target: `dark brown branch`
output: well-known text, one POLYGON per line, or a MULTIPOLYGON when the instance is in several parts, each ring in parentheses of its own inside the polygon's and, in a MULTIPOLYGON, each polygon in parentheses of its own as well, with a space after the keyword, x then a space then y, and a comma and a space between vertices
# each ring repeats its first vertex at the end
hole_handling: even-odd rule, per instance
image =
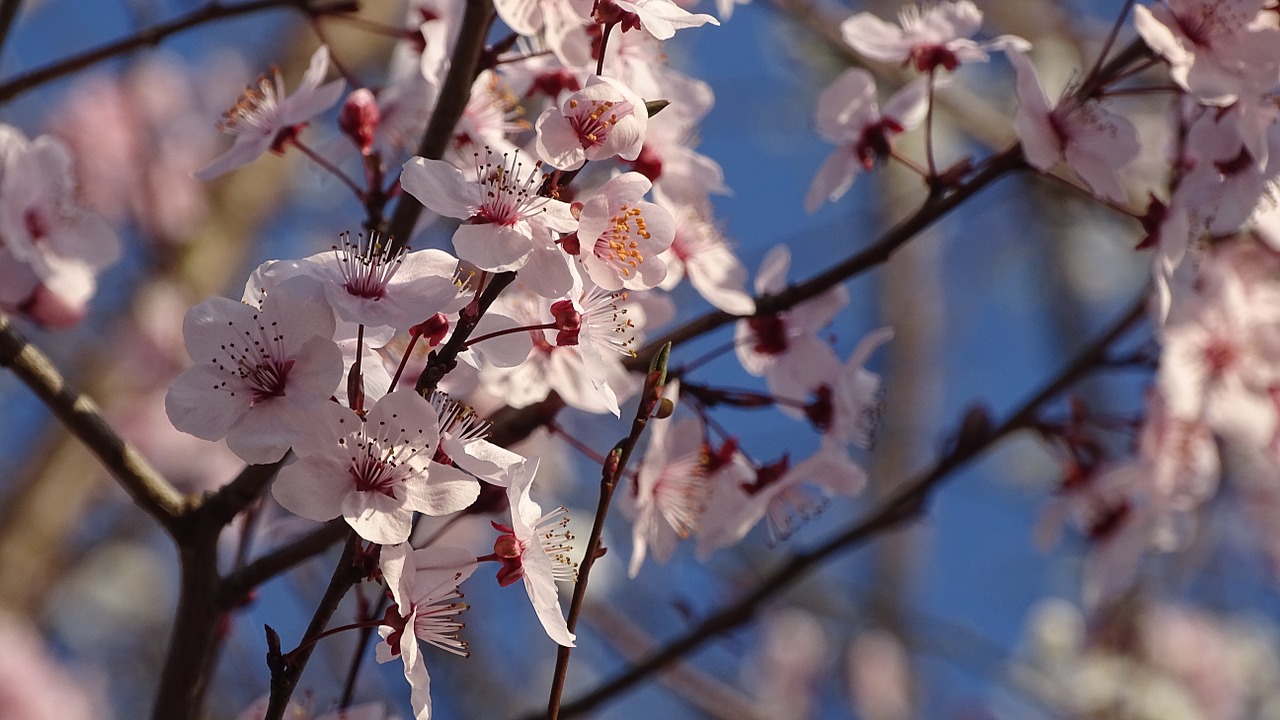
POLYGON ((323 553, 346 536, 348 526, 344 518, 336 518, 313 530, 296 538, 224 577, 219 587, 218 603, 221 608, 229 609, 243 603, 254 589, 306 561, 323 553))
MULTIPOLYGON (((480 69, 480 61, 484 48, 484 42, 494 15, 494 11, 491 0, 467 0, 461 26, 449 69, 427 128, 417 150, 417 155, 430 159, 441 159, 470 98, 471 88, 480 69)), ((406 246, 423 208, 420 202, 409 193, 402 192, 386 230, 391 237, 394 248, 406 246)))
MULTIPOLYGON (((945 479, 1003 438, 1025 428, 1034 421, 1041 408, 1092 370, 1105 365, 1108 348, 1143 316, 1145 308, 1145 292, 1126 313, 995 429, 975 418, 985 418, 985 412, 971 413, 958 434, 955 446, 930 469, 903 484, 874 510, 836 536, 814 549, 798 553, 755 585, 753 589, 739 600, 708 617, 695 627, 620 675, 561 708, 561 717, 572 717, 588 712, 713 639, 748 622, 762 603, 786 588, 812 568, 833 554, 858 546, 884 531, 920 515, 931 492, 945 479)), ((529 716, 529 720, 538 720, 539 716, 529 716)))
POLYGON ((167 37, 207 23, 276 8, 293 8, 312 16, 326 14, 353 12, 359 8, 356 0, 330 0, 326 2, 316 2, 312 0, 253 0, 234 5, 212 2, 185 15, 141 30, 132 36, 27 72, 0 83, 0 103, 7 102, 20 94, 58 78, 73 74, 102 61, 146 47, 157 45, 167 37))
POLYGON ((0 365, 11 369, 18 378, 34 392, 72 434, 76 436, 90 450, 140 507, 173 534, 178 519, 186 506, 185 498, 166 480, 131 446, 122 439, 107 422, 94 402, 69 386, 46 356, 19 333, 8 316, 0 312, 0 365))
POLYGON ((22 0, 2 0, 0 3, 0 50, 4 47, 13 23, 21 7, 22 0))
POLYGON ((180 570, 180 592, 178 606, 152 715, 152 720, 193 720, 198 716, 213 669, 225 611, 217 603, 217 557, 218 537, 223 525, 204 522, 202 516, 197 514, 183 519, 175 536, 179 548, 180 570))

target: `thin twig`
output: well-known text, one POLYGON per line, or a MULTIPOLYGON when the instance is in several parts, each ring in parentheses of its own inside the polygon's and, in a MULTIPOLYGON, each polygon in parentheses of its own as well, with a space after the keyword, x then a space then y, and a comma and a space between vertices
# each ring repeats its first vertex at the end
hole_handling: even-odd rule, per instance
MULTIPOLYGON (((608 455, 603 465, 598 504, 592 528, 579 571, 566 621, 568 629, 571 633, 575 630, 584 604, 590 573, 596 559, 600 556, 604 526, 616 488, 645 429, 650 418, 661 401, 666 378, 670 350, 669 346, 657 355, 646 379, 644 390, 636 411, 630 432, 608 455)), ((558 720, 572 647, 560 645, 557 650, 557 660, 548 701, 547 720, 558 720)))
MULTIPOLYGON (((884 532, 920 515, 931 492, 945 479, 1003 438, 1031 425, 1043 405, 1056 397, 1093 369, 1104 366, 1108 348, 1144 316, 1146 301, 1145 292, 1123 315, 1002 423, 995 428, 966 421, 954 447, 928 470, 903 484, 875 509, 834 537, 816 548, 798 553, 759 582, 742 598, 708 617, 682 636, 670 642, 641 662, 561 708, 561 717, 577 716, 593 709, 713 639, 749 621, 759 606, 831 555, 857 546, 884 532)), ((538 720, 539 716, 530 715, 528 720, 538 720)))
POLYGON ((359 8, 356 0, 330 0, 326 2, 314 2, 310 0, 255 0, 229 6, 215 1, 175 19, 145 28, 131 36, 22 74, 0 83, 0 103, 8 102, 18 95, 55 79, 78 72, 100 62, 144 47, 157 45, 167 37, 207 23, 276 8, 295 8, 311 16, 325 14, 353 12, 359 8))
POLYGON ((136 504, 159 522, 172 534, 186 506, 186 499, 109 425, 94 402, 68 385, 48 358, 18 332, 9 316, 0 311, 0 366, 9 367, 19 379, 33 391, 72 434, 86 446, 130 495, 136 504))

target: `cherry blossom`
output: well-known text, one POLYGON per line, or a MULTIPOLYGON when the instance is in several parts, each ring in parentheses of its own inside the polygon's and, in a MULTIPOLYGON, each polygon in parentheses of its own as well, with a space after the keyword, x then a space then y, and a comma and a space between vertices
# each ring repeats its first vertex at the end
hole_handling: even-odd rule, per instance
POLYGON ((346 85, 341 79, 322 85, 329 63, 329 51, 326 44, 316 50, 300 85, 292 95, 286 95, 283 79, 278 70, 274 72, 274 79, 262 76, 248 88, 233 107, 225 113, 225 120, 220 126, 223 131, 236 137, 233 146, 195 173, 198 178, 208 180, 250 163, 269 150, 280 153, 308 121, 338 102, 346 85))
POLYGON ((308 278, 294 278, 283 282, 266 295, 260 308, 220 297, 210 298, 188 311, 183 328, 187 349, 195 364, 174 381, 166 397, 166 410, 175 428, 206 440, 226 438, 229 448, 248 463, 269 463, 280 459, 297 438, 296 428, 302 418, 325 403, 341 382, 342 354, 332 339, 336 321, 317 283, 308 278))
POLYGON ((1121 169, 1137 156, 1139 147, 1136 129, 1126 118, 1107 112, 1097 101, 1080 99, 1073 94, 1067 94, 1056 107, 1051 107, 1030 60, 1019 47, 1008 46, 1008 56, 1017 74, 1016 90, 1019 103, 1015 124, 1026 160, 1037 169, 1047 173, 1062 159, 1098 196, 1121 203, 1128 197, 1119 178, 1121 169))
POLYGON ((95 274, 118 259, 121 250, 119 239, 103 219, 80 206, 76 198, 76 185, 71 174, 72 158, 64 145, 52 136, 40 136, 31 142, 15 128, 0 124, 0 307, 16 310, 49 327, 66 327, 76 324, 84 315, 89 298, 95 293, 95 274))
POLYGON ((899 26, 889 24, 867 11, 846 19, 840 27, 845 41, 858 52, 870 59, 912 65, 920 72, 928 72, 940 66, 951 72, 963 62, 979 62, 987 60, 987 54, 977 43, 969 39, 980 28, 983 15, 973 2, 962 0, 923 6, 905 4, 899 11, 899 26))
POLYGON ((530 496, 530 490, 539 465, 538 458, 532 458, 513 472, 507 491, 513 522, 509 527, 492 523, 502 534, 495 540, 493 558, 501 561, 502 567, 498 574, 499 584, 505 587, 519 580, 523 581, 533 607, 544 629, 552 640, 563 646, 574 647, 575 635, 568 630, 559 601, 556 581, 571 582, 577 579, 577 566, 568 556, 573 535, 567 531, 568 517, 563 506, 545 514, 530 496))
MULTIPOLYGON (((703 457, 703 434, 697 420, 691 418, 678 421, 669 419, 651 422, 649 446, 639 468, 634 496, 633 551, 628 572, 633 579, 638 573, 650 548, 657 562, 666 562, 673 554, 677 540, 693 534, 702 515, 710 489, 706 477, 706 464, 703 457)), ((678 393, 678 386, 674 383, 667 386, 670 394, 678 393)))
POLYGON ((1229 106, 1242 96, 1269 90, 1274 85, 1277 69, 1280 65, 1280 31, 1257 21, 1267 5, 1263 0, 1164 0, 1149 6, 1138 5, 1134 9, 1134 25, 1145 42, 1169 63, 1171 76, 1176 83, 1192 94, 1202 103, 1219 106, 1229 106))
POLYGON ((299 269, 323 282, 326 295, 340 320, 372 326, 388 326, 404 331, 438 312, 457 312, 466 301, 457 278, 458 260, 445 252, 437 250, 408 251, 393 249, 390 241, 374 233, 366 236, 362 233, 354 243, 349 233, 341 235, 341 245, 304 259, 299 269))
POLYGON ((486 441, 491 424, 477 415, 473 409, 439 392, 432 394, 430 400, 437 413, 441 430, 440 444, 435 460, 446 465, 452 463, 464 471, 493 484, 505 485, 516 466, 526 461, 526 457, 486 441))
POLYGON ((755 300, 744 290, 747 279, 747 271, 721 232, 702 209, 690 204, 673 202, 660 193, 655 192, 655 200, 672 214, 674 222, 673 244, 660 256, 667 267, 667 275, 658 287, 664 290, 673 290, 686 276, 695 290, 713 306, 735 315, 752 315, 755 311, 755 300))
POLYGON ((376 649, 378 663, 386 663, 398 655, 403 663, 405 676, 411 687, 411 700, 415 720, 431 720, 430 680, 419 644, 419 640, 456 655, 468 656, 466 643, 457 637, 463 625, 455 617, 468 606, 458 601, 462 596, 457 587, 472 574, 477 566, 475 555, 462 547, 431 547, 415 550, 406 543, 383 547, 378 563, 396 604, 386 611, 385 623, 377 629, 383 640, 376 649))
POLYGON ((548 165, 565 170, 577 169, 587 161, 597 161, 619 156, 626 161, 635 161, 643 145, 648 116, 644 100, 622 83, 607 77, 591 76, 583 89, 567 96, 558 105, 546 109, 536 123, 537 136, 536 145, 538 154, 548 165))
POLYGON ((577 232, 578 252, 568 251, 577 255, 592 282, 607 290, 633 289, 642 290, 656 287, 666 277, 666 266, 660 254, 672 244, 675 230, 672 215, 661 206, 640 199, 651 189, 652 183, 640 173, 630 172, 612 178, 582 205, 577 232))
POLYGON ((571 232, 577 225, 567 203, 537 195, 538 176, 536 164, 528 168, 518 157, 503 158, 502 165, 495 165, 487 153, 483 159, 477 154, 477 181, 467 180, 457 168, 445 162, 418 157, 405 164, 401 180, 402 187, 430 209, 442 215, 465 220, 453 236, 454 247, 460 258, 488 271, 515 270, 524 267, 535 253, 560 253, 551 243, 551 232, 571 232))
MULTIPOLYGON (((780 397, 795 399, 807 397, 810 391, 839 375, 840 363, 833 350, 816 336, 848 302, 848 292, 842 285, 785 311, 738 320, 735 331, 735 350, 742 365, 751 375, 765 376, 771 392, 780 397)), ((761 295, 778 293, 786 287, 786 273, 790 263, 790 250, 781 245, 772 249, 763 262, 755 284, 756 292, 761 295)))
POLYGON ((928 105, 928 85, 923 81, 915 81, 905 86, 889 99, 882 114, 876 102, 876 86, 872 75, 861 68, 851 68, 840 75, 819 97, 817 111, 817 127, 820 135, 839 146, 825 162, 813 180, 805 200, 805 208, 812 213, 825 201, 834 201, 846 193, 860 170, 871 170, 876 162, 889 157, 892 151, 893 136, 918 126, 924 119, 928 105))
POLYGON ((364 417, 349 409, 330 402, 313 411, 293 447, 300 460, 283 468, 272 489, 278 503, 293 513, 312 520, 325 521, 341 515, 362 538, 374 543, 393 544, 407 541, 414 512, 440 516, 466 509, 479 494, 479 482, 444 464, 429 465, 439 445, 439 427, 436 412, 429 402, 411 390, 399 390, 383 396, 364 417))
POLYGON ((494 7, 500 18, 515 32, 525 36, 533 36, 541 31, 546 43, 566 65, 574 65, 566 48, 567 36, 589 23, 593 4, 592 0, 495 0, 494 7))
POLYGON ((671 39, 677 30, 701 26, 708 23, 719 26, 719 21, 710 15, 689 13, 671 0, 597 0, 593 10, 595 21, 604 24, 618 23, 624 32, 633 29, 641 29, 660 40, 671 39))
POLYGON ((880 386, 880 377, 864 368, 873 352, 894 336, 891 328, 882 328, 869 334, 856 346, 842 370, 831 382, 819 385, 814 390, 814 400, 806 407, 805 414, 819 431, 842 446, 855 445, 862 448, 870 448, 874 422, 878 417, 878 394, 880 386))

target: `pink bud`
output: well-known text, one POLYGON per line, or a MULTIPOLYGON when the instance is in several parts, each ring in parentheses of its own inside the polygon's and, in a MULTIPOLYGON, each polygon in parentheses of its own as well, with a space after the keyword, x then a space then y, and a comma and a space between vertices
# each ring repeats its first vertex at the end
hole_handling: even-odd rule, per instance
POLYGON ((349 94, 342 107, 338 120, 339 128, 360 150, 363 155, 369 155, 372 151, 374 136, 380 121, 380 111, 373 93, 365 88, 360 88, 349 94))

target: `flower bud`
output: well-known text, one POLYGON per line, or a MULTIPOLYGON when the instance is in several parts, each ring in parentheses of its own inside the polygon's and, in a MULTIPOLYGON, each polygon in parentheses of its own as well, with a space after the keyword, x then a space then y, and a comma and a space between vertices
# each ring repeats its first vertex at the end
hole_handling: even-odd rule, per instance
POLYGON ((341 130, 360 150, 363 155, 369 155, 372 151, 374 136, 380 121, 380 111, 373 93, 365 88, 360 88, 349 94, 339 114, 338 123, 341 130))

